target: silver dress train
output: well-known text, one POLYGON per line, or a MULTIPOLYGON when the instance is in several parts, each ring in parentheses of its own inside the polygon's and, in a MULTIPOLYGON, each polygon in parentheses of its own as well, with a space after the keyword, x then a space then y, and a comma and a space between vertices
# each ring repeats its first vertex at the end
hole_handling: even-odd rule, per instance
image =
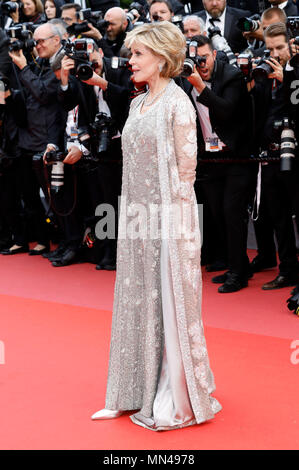
POLYGON ((211 394, 215 390, 214 378, 210 368, 201 316, 201 296, 200 237, 196 199, 193 187, 195 175, 197 153, 195 112, 187 95, 171 80, 161 96, 145 113, 140 113, 145 94, 134 99, 122 135, 123 157, 123 177, 118 239, 117 264, 108 378, 105 408, 113 410, 137 410, 131 417, 134 423, 155 431, 180 428, 211 419, 222 407, 211 394), (185 213, 188 220, 182 223, 185 213), (181 213, 180 224, 176 222, 181 213))

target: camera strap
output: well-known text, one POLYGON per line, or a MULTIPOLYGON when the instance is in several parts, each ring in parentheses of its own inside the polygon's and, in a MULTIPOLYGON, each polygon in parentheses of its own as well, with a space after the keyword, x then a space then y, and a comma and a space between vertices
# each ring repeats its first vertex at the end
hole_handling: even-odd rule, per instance
POLYGON ((55 213, 59 216, 62 217, 66 217, 70 215, 74 210, 77 203, 77 177, 72 164, 73 179, 74 183, 74 187, 73 202, 72 206, 69 211, 65 212, 67 213, 62 213, 56 208, 52 197, 48 175, 47 167, 48 166, 44 165, 44 172, 47 189, 49 201, 49 207, 47 211, 46 216, 47 218, 49 215, 51 207, 55 213))

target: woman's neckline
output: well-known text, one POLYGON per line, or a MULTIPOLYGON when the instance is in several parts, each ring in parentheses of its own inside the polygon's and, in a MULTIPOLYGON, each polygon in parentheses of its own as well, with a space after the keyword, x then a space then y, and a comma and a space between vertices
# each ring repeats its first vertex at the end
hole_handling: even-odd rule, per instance
POLYGON ((139 109, 139 113, 140 115, 144 115, 151 111, 158 103, 159 103, 162 97, 163 97, 166 90, 169 86, 172 81, 171 79, 167 84, 162 91, 158 92, 161 94, 156 99, 150 106, 146 107, 144 107, 144 102, 149 93, 149 91, 148 91, 144 94, 143 98, 140 103, 139 109), (141 111, 144 110, 143 112, 141 111))

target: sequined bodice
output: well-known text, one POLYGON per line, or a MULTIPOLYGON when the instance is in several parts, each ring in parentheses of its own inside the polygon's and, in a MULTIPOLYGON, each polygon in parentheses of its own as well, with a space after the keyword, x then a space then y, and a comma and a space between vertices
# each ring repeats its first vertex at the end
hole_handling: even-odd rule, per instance
POLYGON ((123 177, 127 179, 128 189, 127 197, 130 202, 140 203, 147 205, 152 203, 156 204, 160 204, 160 192, 158 170, 157 144, 155 128, 156 124, 155 105, 154 105, 141 115, 142 100, 137 109, 128 118, 122 133, 123 161, 124 169, 124 173, 123 177))

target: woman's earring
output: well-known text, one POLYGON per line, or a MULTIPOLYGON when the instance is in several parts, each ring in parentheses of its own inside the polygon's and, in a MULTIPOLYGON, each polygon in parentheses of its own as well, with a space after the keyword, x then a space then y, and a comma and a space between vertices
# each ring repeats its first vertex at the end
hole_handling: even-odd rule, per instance
POLYGON ((159 63, 158 66, 159 72, 161 73, 163 68, 163 64, 161 63, 159 63))

